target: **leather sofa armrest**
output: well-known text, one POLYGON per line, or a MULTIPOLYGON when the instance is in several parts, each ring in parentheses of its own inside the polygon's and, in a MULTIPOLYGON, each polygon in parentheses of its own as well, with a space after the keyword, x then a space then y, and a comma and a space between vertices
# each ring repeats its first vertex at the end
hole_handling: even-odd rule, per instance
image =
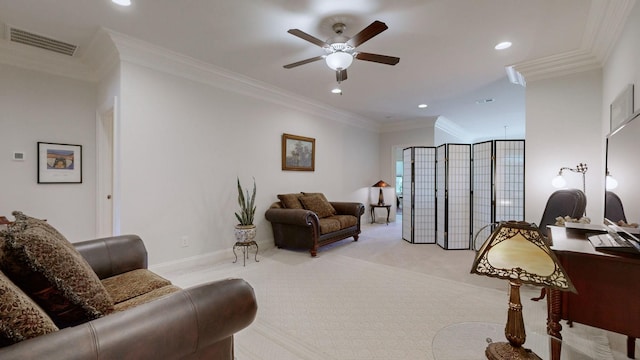
POLYGON ((364 214, 365 209, 363 203, 351 202, 330 202, 338 214, 343 215, 351 215, 355 216, 359 218, 360 216, 364 214))
POLYGON ((143 242, 139 236, 135 235, 120 235, 122 236, 107 237, 75 243, 73 245, 80 253, 96 273, 100 279, 102 279, 137 269, 146 269, 148 265, 147 252, 143 242))
POLYGON ((34 338, 0 349, 0 358, 4 360, 33 359, 62 359, 66 360, 103 359, 177 359, 190 357, 245 328, 254 320, 257 310, 255 295, 252 287, 243 279, 228 279, 201 285, 178 292, 122 312, 112 314, 77 326, 66 328, 50 334, 34 338))
POLYGON ((269 208, 265 214, 265 218, 272 223, 277 223, 301 226, 310 226, 314 225, 319 226, 319 220, 316 214, 311 211, 303 209, 289 209, 269 208))

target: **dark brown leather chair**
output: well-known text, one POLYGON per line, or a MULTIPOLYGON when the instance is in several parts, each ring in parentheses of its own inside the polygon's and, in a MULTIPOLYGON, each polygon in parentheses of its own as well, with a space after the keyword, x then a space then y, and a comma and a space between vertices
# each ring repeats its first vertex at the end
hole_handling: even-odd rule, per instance
POLYGON ((578 189, 564 189, 556 191, 550 195, 547 201, 542 217, 538 226, 542 233, 546 236, 548 236, 548 230, 547 226, 555 224, 557 217, 562 217, 569 216, 572 218, 578 219, 584 216, 587 202, 585 193, 578 189))
MULTIPOLYGON (((543 235, 548 238, 549 234, 548 226, 556 224, 556 218, 561 217, 569 216, 572 218, 578 219, 584 216, 587 202, 585 193, 578 189, 563 189, 556 191, 550 195, 547 201, 542 217, 538 226, 543 235)), ((530 300, 537 301, 543 299, 546 294, 546 289, 542 287, 539 297, 533 298, 530 300)))
POLYGON ((605 218, 615 223, 621 222, 627 223, 623 205, 621 200, 616 193, 609 191, 605 191, 605 218))

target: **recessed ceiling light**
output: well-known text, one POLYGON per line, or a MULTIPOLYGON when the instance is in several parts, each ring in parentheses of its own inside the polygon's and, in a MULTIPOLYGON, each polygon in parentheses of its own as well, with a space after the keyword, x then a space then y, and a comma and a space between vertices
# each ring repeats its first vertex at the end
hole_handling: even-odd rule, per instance
POLYGON ((502 50, 510 48, 512 45, 512 43, 507 41, 503 42, 501 42, 497 44, 494 48, 497 50, 502 50))
POLYGON ((342 90, 338 87, 334 88, 330 91, 334 94, 337 94, 342 95, 342 90))
POLYGON ((123 6, 130 6, 131 4, 131 0, 112 0, 112 2, 118 5, 123 6))
POLYGON ((428 105, 426 104, 419 104, 418 107, 419 108, 423 109, 428 107, 428 105))

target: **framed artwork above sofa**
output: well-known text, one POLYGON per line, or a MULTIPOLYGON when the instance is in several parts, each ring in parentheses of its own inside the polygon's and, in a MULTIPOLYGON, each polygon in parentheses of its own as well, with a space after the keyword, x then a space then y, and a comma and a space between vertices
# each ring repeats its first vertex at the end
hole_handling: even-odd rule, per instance
POLYGON ((284 133, 282 136, 282 170, 305 171, 315 171, 315 139, 313 138, 294 135, 284 133))

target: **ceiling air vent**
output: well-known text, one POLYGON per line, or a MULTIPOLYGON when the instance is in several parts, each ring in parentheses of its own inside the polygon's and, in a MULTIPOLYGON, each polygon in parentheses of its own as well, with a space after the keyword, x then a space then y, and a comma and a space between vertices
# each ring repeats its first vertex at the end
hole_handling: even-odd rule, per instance
POLYGON ((73 56, 77 48, 77 46, 39 35, 23 30, 12 27, 9 29, 10 41, 27 45, 32 46, 70 56, 73 56))

